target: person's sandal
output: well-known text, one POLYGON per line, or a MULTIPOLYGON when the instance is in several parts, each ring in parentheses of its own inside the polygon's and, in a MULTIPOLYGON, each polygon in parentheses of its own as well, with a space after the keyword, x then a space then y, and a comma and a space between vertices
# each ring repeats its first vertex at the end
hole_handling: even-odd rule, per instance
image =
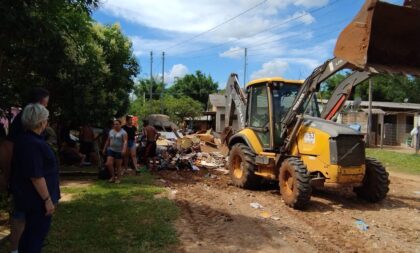
POLYGON ((115 178, 113 177, 112 177, 107 181, 110 183, 111 183, 115 182, 115 178))

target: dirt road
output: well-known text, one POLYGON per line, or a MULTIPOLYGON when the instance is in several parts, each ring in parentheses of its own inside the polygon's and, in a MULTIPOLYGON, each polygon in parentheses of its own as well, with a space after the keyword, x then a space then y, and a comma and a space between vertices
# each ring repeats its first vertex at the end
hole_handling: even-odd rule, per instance
POLYGON ((160 182, 168 187, 168 195, 176 201, 182 210, 181 216, 176 225, 180 240, 180 245, 177 249, 178 252, 326 252, 420 252, 420 177, 408 176, 404 174, 391 174, 391 182, 389 195, 382 203, 370 204, 356 198, 350 190, 341 192, 323 191, 314 193, 309 206, 305 211, 297 211, 285 206, 275 185, 259 191, 250 191, 237 188, 231 185, 228 176, 211 172, 214 176, 209 177, 204 170, 198 173, 165 171, 160 173, 160 182), (360 230, 355 223, 357 218, 362 220, 370 227, 365 231, 360 230), (257 210, 249 205, 255 201, 263 207, 257 210))

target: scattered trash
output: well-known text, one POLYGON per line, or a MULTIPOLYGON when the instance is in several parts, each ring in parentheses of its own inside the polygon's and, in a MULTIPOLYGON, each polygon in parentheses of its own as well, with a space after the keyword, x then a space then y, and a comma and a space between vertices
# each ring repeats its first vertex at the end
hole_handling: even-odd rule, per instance
POLYGON ((250 206, 255 209, 263 209, 263 206, 260 204, 256 202, 252 202, 254 203, 250 203, 250 206))
POLYGON ((203 176, 206 178, 216 179, 218 177, 216 175, 209 173, 208 173, 203 176))
POLYGON ((205 144, 212 147, 216 148, 219 146, 217 144, 212 142, 206 141, 205 140, 205 144))
POLYGON ((267 219, 271 217, 271 213, 270 213, 267 211, 263 211, 260 213, 260 217, 265 218, 263 219, 267 219))
POLYGON ((271 219, 276 221, 280 220, 280 217, 274 216, 272 216, 271 219))
MULTIPOLYGON (((198 171, 203 168, 210 170, 217 170, 226 175, 229 171, 225 169, 227 162, 227 158, 223 151, 223 147, 219 147, 221 140, 213 135, 212 131, 208 129, 208 131, 200 133, 182 136, 175 132, 167 132, 168 134, 160 136, 157 142, 157 170, 185 170, 198 171), (222 151, 220 152, 212 152, 214 151, 222 151)), ((211 178, 218 178, 214 174, 211 178)), ((164 120, 168 120, 165 117, 164 120)))
POLYGON ((363 231, 367 231, 369 229, 369 225, 366 224, 363 220, 355 218, 352 218, 356 220, 355 223, 356 227, 360 230, 363 231))
POLYGON ((218 168, 218 165, 214 163, 205 161, 201 161, 201 166, 202 166, 209 169, 213 169, 218 168))
POLYGON ((229 170, 228 170, 224 168, 218 168, 214 170, 222 173, 225 175, 229 174, 229 170))
POLYGON ((420 195, 420 191, 414 191, 413 193, 417 195, 420 195))

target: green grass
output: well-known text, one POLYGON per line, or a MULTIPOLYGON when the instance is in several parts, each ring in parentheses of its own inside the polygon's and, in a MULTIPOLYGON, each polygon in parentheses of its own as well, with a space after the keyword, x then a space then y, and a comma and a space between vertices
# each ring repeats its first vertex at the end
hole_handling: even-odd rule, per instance
POLYGON ((164 198, 154 198, 154 195, 163 191, 163 189, 154 185, 152 175, 144 174, 140 176, 124 178, 121 184, 117 185, 101 181, 87 187, 62 188, 62 192, 74 194, 75 199, 60 204, 53 218, 53 224, 47 240, 47 244, 43 252, 49 253, 58 252, 74 253, 85 252, 99 253, 114 252, 171 252, 170 248, 177 243, 176 232, 172 224, 179 212, 174 203, 164 198))
POLYGON ((368 148, 370 149, 366 149, 366 154, 368 157, 372 157, 377 159, 382 162, 382 164, 388 169, 386 170, 401 172, 416 174, 420 174, 420 155, 413 154, 409 154, 386 150, 376 149, 372 149, 368 148))

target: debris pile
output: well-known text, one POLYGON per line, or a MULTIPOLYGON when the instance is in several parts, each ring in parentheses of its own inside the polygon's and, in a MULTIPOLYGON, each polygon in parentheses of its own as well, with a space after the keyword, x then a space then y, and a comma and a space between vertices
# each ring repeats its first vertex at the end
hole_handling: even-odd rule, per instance
POLYGON ((159 163, 158 168, 160 170, 188 170, 197 171, 203 168, 211 170, 216 170, 225 174, 229 173, 225 168, 227 161, 227 157, 218 151, 221 146, 221 140, 212 135, 210 130, 205 133, 201 133, 183 136, 179 134, 174 135, 162 134, 157 142, 157 154, 159 163))

